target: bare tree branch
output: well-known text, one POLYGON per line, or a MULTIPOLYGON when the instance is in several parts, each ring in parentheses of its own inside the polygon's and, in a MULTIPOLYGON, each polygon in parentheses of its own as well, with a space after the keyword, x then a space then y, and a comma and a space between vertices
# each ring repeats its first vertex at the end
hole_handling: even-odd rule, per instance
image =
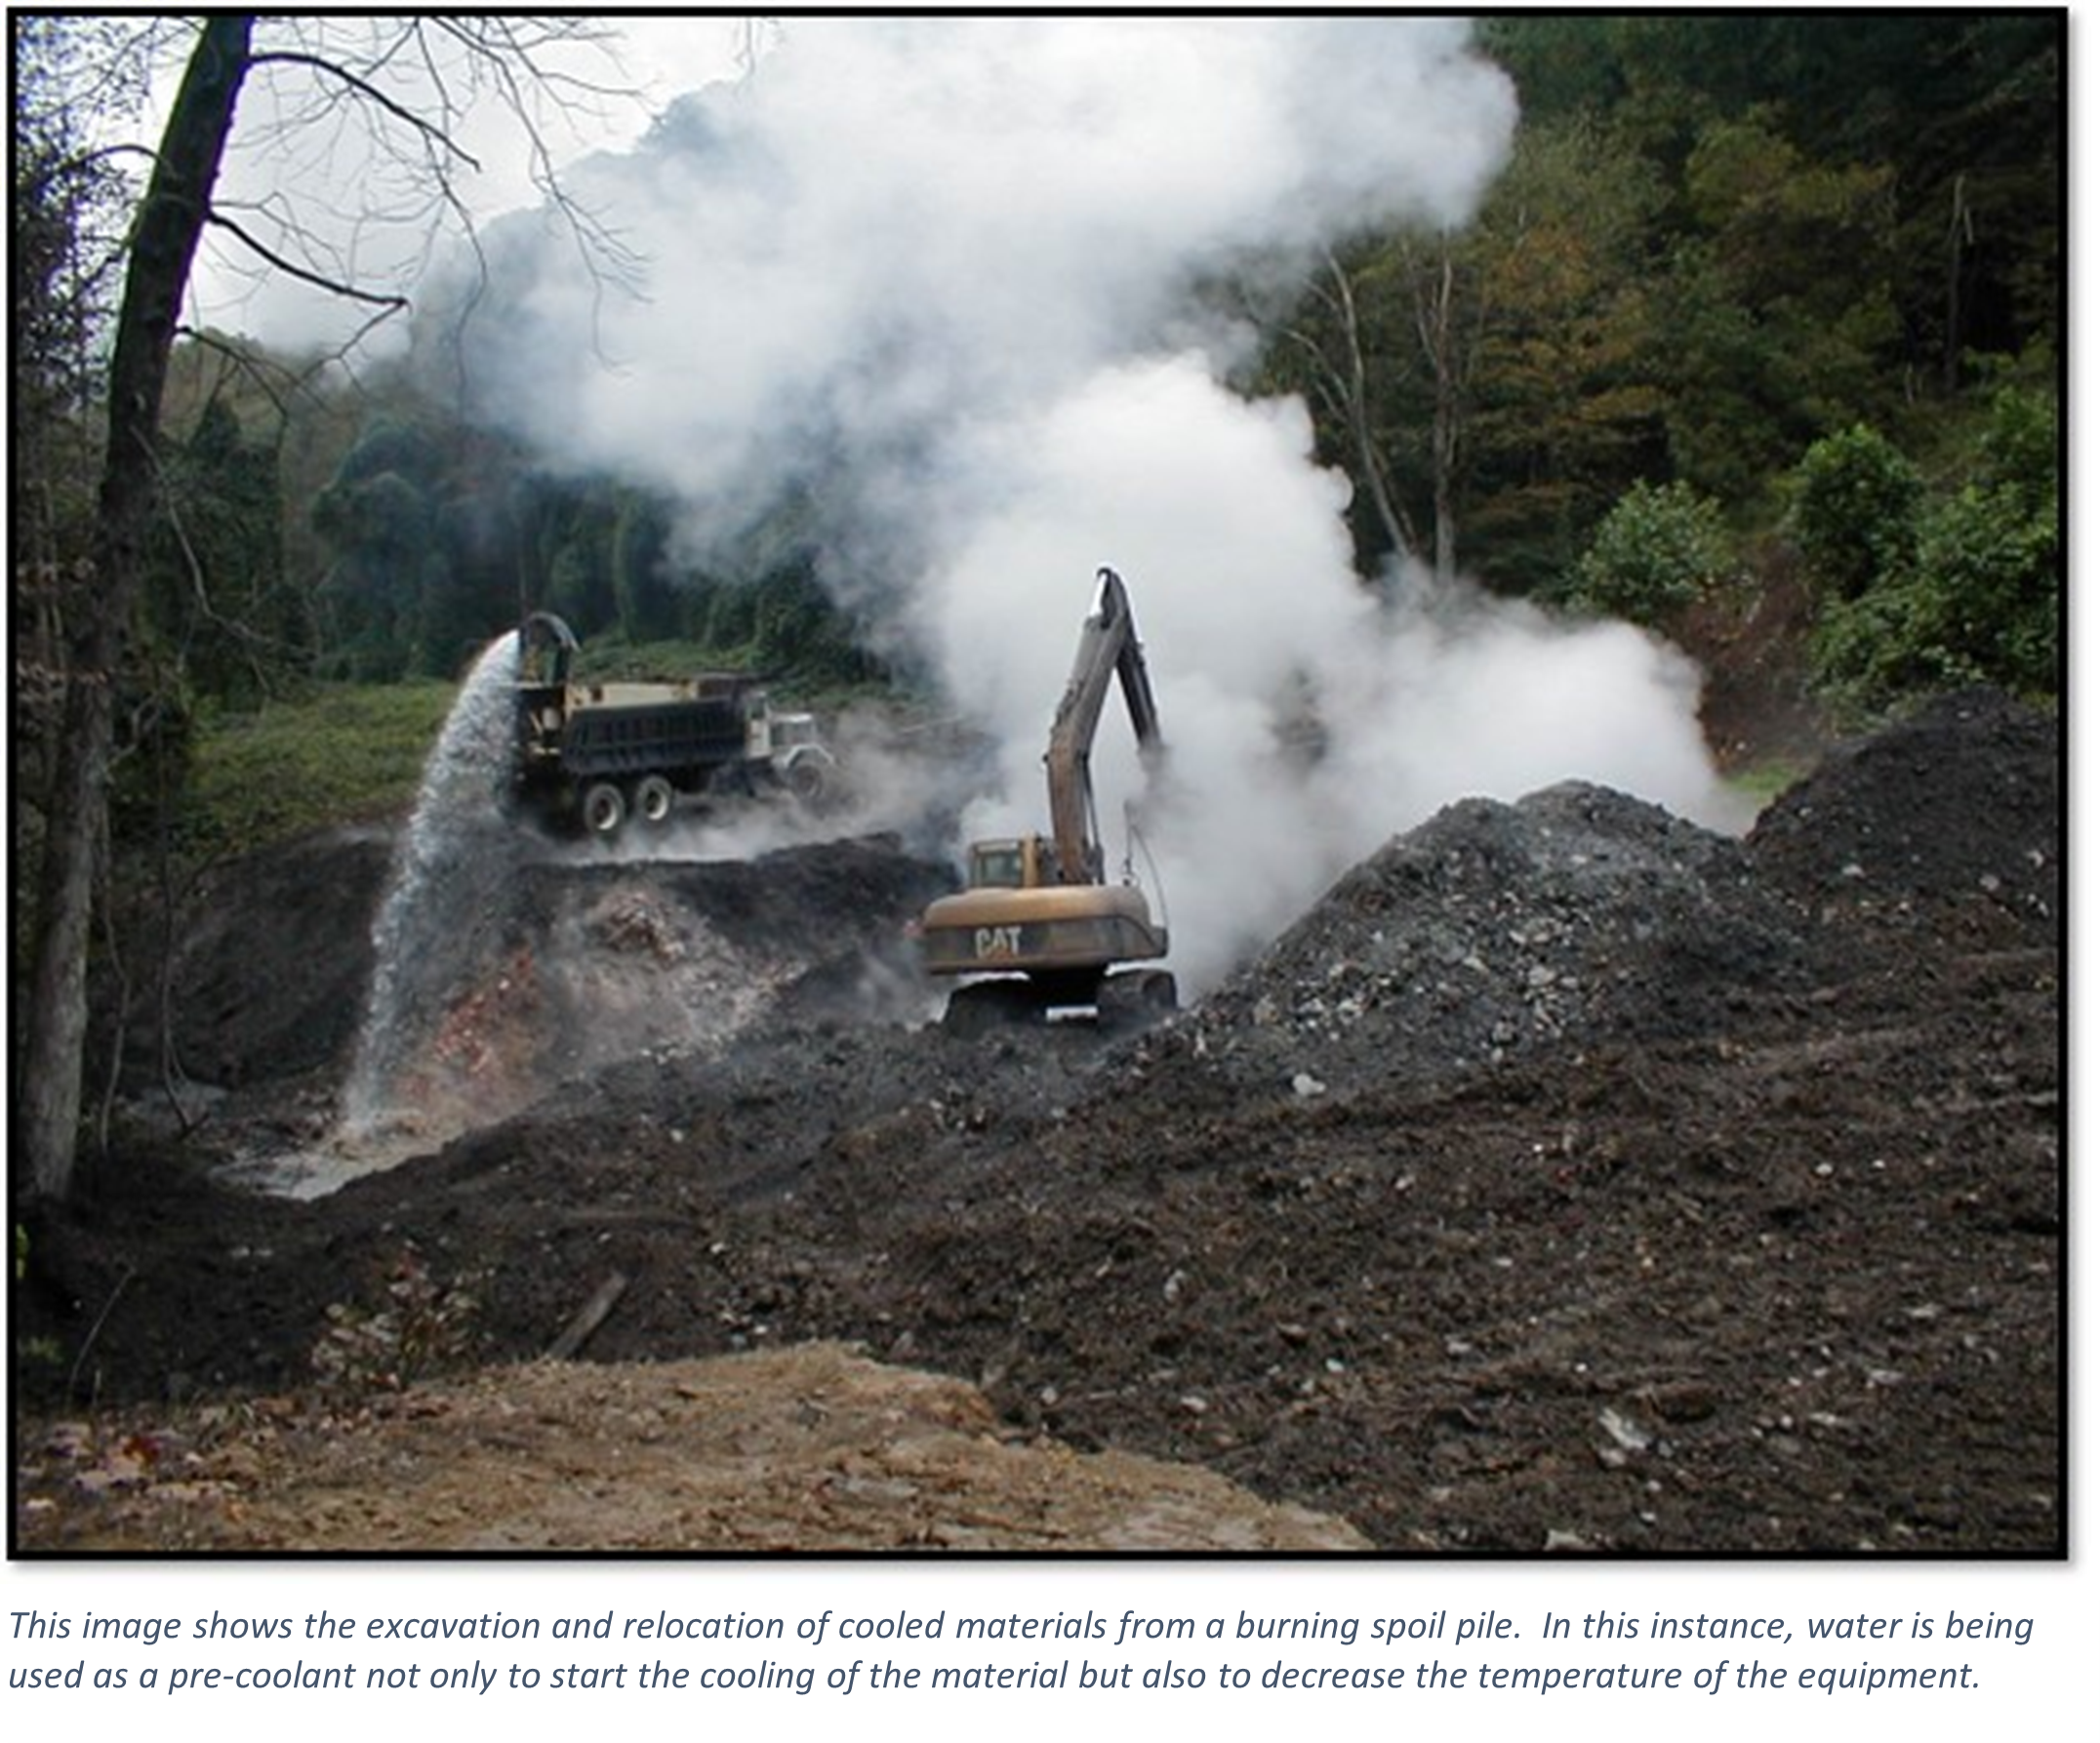
POLYGON ((368 81, 339 63, 319 56, 294 51, 269 51, 253 56, 251 65, 261 66, 282 64, 304 66, 346 85, 364 99, 398 119, 443 154, 478 171, 481 163, 450 137, 447 131, 396 101, 368 81))
POLYGON ((1330 249, 1324 260, 1334 291, 1334 304, 1341 317, 1349 366, 1345 394, 1350 426, 1380 521, 1393 549, 1404 557, 1418 550, 1414 530, 1393 492, 1386 461, 1375 438, 1369 403, 1369 385, 1364 344, 1350 273, 1330 249))
MULTIPOLYGON (((576 239, 587 265, 631 282, 641 259, 618 233, 569 195, 556 169, 553 154, 520 74, 522 67, 540 91, 582 83, 551 75, 535 61, 536 53, 554 42, 600 41, 599 35, 578 27, 523 34, 519 26, 534 22, 500 17, 436 17, 429 21, 477 60, 498 88, 504 104, 525 129, 533 184, 576 239)), ((593 97, 607 94, 601 87, 583 85, 593 97)))
POLYGON ((379 305, 391 311, 408 307, 408 299, 402 296, 367 291, 350 284, 335 280, 303 267, 274 251, 216 207, 207 216, 207 223, 212 227, 225 230, 276 269, 303 282, 349 300, 379 305))

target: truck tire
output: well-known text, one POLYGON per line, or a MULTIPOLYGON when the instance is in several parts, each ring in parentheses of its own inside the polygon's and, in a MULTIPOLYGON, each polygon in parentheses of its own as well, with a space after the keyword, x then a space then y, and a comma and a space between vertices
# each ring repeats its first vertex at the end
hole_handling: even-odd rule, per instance
POLYGON ((830 784, 830 757, 820 752, 804 750, 791 756, 780 770, 780 778, 789 793, 798 803, 812 807, 822 804, 830 784))
POLYGON ((580 804, 580 815, 586 833, 599 839, 610 840, 618 835, 625 823, 627 809, 626 798, 618 786, 609 782, 595 782, 585 788, 580 804))
POLYGON ((675 790, 670 782, 661 775, 649 775, 640 779, 633 788, 632 809, 635 816, 645 826, 652 829, 664 828, 670 821, 675 805, 675 790))

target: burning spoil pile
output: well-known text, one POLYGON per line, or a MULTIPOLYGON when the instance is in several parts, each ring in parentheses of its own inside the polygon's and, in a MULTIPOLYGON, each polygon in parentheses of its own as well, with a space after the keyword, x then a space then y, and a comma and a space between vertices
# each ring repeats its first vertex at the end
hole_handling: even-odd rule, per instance
POLYGON ((717 1052, 747 1034, 812 1020, 895 1021, 919 1014, 912 990, 905 987, 903 918, 949 886, 945 867, 907 854, 893 838, 868 838, 783 849, 747 862, 641 861, 600 866, 536 865, 522 875, 514 930, 541 951, 545 1017, 534 1025, 532 1066, 543 1089, 637 1056, 667 1058, 717 1052))
MULTIPOLYGON (((210 1391, 298 1387, 330 1303, 354 1302, 410 1246, 434 1277, 471 1278, 478 1358, 534 1357, 615 1276, 624 1289, 585 1353, 594 1361, 662 1361, 846 1339, 878 1358, 974 1380, 1012 1433, 1206 1465, 1266 1497, 1341 1515, 1384 1547, 2025 1551, 2056 1542, 2060 1394, 2060 827, 2052 725, 2001 700, 1968 698, 1833 756, 1737 841, 1598 786, 1556 786, 1512 804, 1464 801, 1372 853, 1202 1004, 1128 1042, 1068 1025, 970 1041, 833 1000, 931 874, 891 843, 840 843, 748 866, 545 867, 524 880, 496 973, 522 938, 581 925, 626 988, 677 987, 708 937, 735 939, 740 962, 805 963, 735 1036, 684 1051, 639 1043, 531 1108, 307 1205, 239 1198, 159 1165, 111 1171, 92 1228, 38 1231, 39 1264, 70 1303, 101 1303, 127 1269, 151 1272, 158 1313, 110 1315, 95 1345, 105 1397, 156 1397, 172 1371, 210 1391)), ((246 949, 315 952, 311 932, 250 905, 246 949)), ((78 1337, 57 1295, 27 1301, 32 1331, 78 1337)), ((586 980, 572 981, 559 1029, 591 1021, 586 980)))
POLYGON ((920 1020, 932 996, 911 966, 903 920, 951 884, 949 871, 883 834, 814 842, 737 860, 698 860, 669 856, 580 857, 518 825, 480 824, 474 846, 417 907, 402 903, 398 853, 381 831, 331 831, 216 867, 187 903, 170 942, 167 1048, 147 1046, 162 1032, 149 990, 128 1014, 127 1108, 157 1118, 169 1070, 202 1145, 239 1159, 241 1176, 271 1190, 318 1191, 575 1090, 591 1075, 631 1061, 693 1063, 773 1031, 816 1023, 879 1024, 920 1020), (385 918, 413 917, 412 941, 385 918))

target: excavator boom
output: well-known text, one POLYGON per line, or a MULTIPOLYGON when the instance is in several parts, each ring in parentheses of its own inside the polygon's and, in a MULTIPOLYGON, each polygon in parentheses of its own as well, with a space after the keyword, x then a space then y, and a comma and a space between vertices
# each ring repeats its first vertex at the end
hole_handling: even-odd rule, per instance
POLYGON ((1070 679, 1054 716, 1046 756, 1052 831, 1060 881, 1071 883, 1103 882, 1104 869, 1094 813, 1090 767, 1091 749, 1111 677, 1119 681, 1148 776, 1154 774, 1164 751, 1157 711, 1124 585, 1112 569, 1098 571, 1096 605, 1084 624, 1070 679))

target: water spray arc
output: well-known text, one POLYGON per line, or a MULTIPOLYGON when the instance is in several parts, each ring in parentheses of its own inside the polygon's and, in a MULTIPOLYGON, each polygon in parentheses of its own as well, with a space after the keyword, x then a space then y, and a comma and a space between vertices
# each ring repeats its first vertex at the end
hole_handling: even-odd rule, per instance
POLYGON ((414 810, 400 842, 387 891, 372 932, 376 959, 364 1021, 343 1097, 343 1128, 351 1137, 368 1136, 405 1112, 399 1102, 437 1011, 501 909, 514 870, 515 836, 504 815, 504 796, 514 752, 518 636, 510 630, 492 641, 469 670, 425 768, 414 810))

